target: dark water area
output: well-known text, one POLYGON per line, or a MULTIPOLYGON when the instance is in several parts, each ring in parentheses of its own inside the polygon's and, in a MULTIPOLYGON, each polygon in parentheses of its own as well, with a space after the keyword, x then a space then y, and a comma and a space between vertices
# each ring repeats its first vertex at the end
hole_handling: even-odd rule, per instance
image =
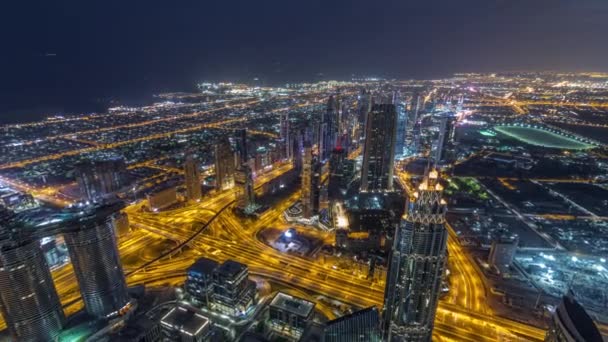
MULTIPOLYGON (((149 104, 158 100, 151 95, 146 95, 132 96, 127 98, 121 99, 110 97, 85 97, 75 96, 67 98, 63 100, 56 98, 46 102, 43 95, 38 99, 38 103, 27 103, 27 101, 4 102, 0 108, 0 125, 27 123, 32 122, 41 121, 53 116, 75 116, 94 113, 106 113, 109 108, 122 105, 129 106, 140 106, 149 104)), ((35 99, 30 102, 37 102, 35 99)))

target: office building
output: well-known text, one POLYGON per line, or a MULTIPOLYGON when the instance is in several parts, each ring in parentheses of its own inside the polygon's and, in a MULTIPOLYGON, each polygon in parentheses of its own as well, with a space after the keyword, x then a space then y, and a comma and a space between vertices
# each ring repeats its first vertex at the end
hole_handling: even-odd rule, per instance
POLYGON ((149 210, 155 212, 168 208, 177 203, 177 190, 175 185, 169 184, 161 184, 149 190, 149 192, 146 196, 147 201, 149 210))
POLYGON ((247 266, 232 260, 227 260, 215 269, 213 276, 214 284, 213 303, 216 310, 230 316, 243 316, 247 311, 256 302, 256 291, 255 284, 248 279, 248 270, 247 266))
POLYGON ((293 139, 291 139, 290 133, 289 112, 285 111, 280 114, 280 139, 283 149, 285 158, 288 159, 292 158, 293 154, 293 139))
POLYGON ((402 96, 399 92, 395 92, 394 95, 393 102, 395 105, 397 116, 396 136, 395 141, 395 157, 399 157, 403 156, 406 152, 406 132, 407 128, 408 120, 405 101, 402 96))
POLYGON ((329 162, 329 169, 328 192, 329 200, 333 200, 342 198, 342 187, 344 175, 344 163, 346 156, 347 158, 346 151, 343 149, 338 147, 333 150, 329 162))
POLYGON ((380 319, 380 315, 376 307, 369 307, 327 322, 324 329, 323 342, 381 342, 380 319))
POLYGON ((593 320, 576 300, 573 293, 569 292, 562 300, 551 317, 548 330, 545 338, 545 342, 602 342, 603 338, 593 320))
POLYGON ((499 236, 492 241, 492 243, 489 255, 488 260, 489 265, 494 268, 497 272, 502 273, 508 272, 509 267, 511 266, 515 256, 518 246, 519 240, 517 236, 513 237, 507 236, 499 236))
POLYGON ((444 225, 445 220, 446 204, 441 197, 443 188, 439 182, 438 172, 432 169, 424 178, 417 191, 408 202, 401 224, 396 229, 389 267, 385 293, 383 320, 383 333, 386 341, 404 341, 431 342, 434 319, 447 257, 446 251, 447 231, 444 225))
POLYGON ((185 283, 185 290, 193 301, 199 304, 207 306, 210 304, 214 289, 213 280, 214 271, 220 266, 217 262, 213 260, 205 258, 199 258, 193 265, 188 268, 185 283))
POLYGON ((175 306, 161 318, 160 322, 163 336, 163 341, 180 342, 204 342, 209 341, 212 329, 212 323, 208 318, 192 309, 181 306, 175 306))
POLYGON ((214 146, 215 167, 216 185, 216 189, 221 190, 228 190, 235 186, 235 158, 229 140, 226 138, 221 138, 214 146))
POLYGON ((23 239, 12 234, 20 234, 18 230, 25 229, 10 222, 11 214, 0 210, 0 273, 0 309, 13 341, 51 341, 56 339, 65 324, 65 317, 53 281, 38 240, 29 238, 23 239))
POLYGON ((456 118, 453 113, 444 113, 441 117, 440 121, 439 132, 435 153, 434 157, 436 162, 439 163, 446 161, 449 157, 448 152, 452 145, 454 137, 455 127, 456 118))
POLYGON ((257 208, 255 201, 255 194, 253 176, 252 170, 248 164, 242 164, 235 172, 236 201, 237 209, 238 208, 246 213, 253 213, 257 208))
POLYGON ((115 230, 113 226, 114 216, 120 208, 113 204, 105 206, 84 208, 75 208, 72 214, 76 219, 63 235, 70 255, 71 262, 79 284, 80 291, 87 313, 96 318, 105 318, 114 316, 129 303, 130 299, 127 292, 126 282, 116 242, 115 230))
POLYGON ((303 213, 303 217, 309 219, 313 214, 313 167, 314 157, 312 151, 312 147, 309 142, 305 142, 304 146, 303 159, 302 174, 301 178, 302 182, 301 196, 301 200, 303 213))
MULTIPOLYGON (((357 120, 360 127, 365 127, 367 120, 368 113, 370 112, 372 103, 371 99, 371 95, 366 89, 362 89, 357 99, 357 120)), ((362 133, 361 138, 364 137, 365 130, 364 129, 360 132, 362 133)))
POLYGON ((397 118, 395 105, 391 104, 374 104, 367 118, 365 142, 363 150, 363 161, 361 173, 361 192, 393 191, 393 171, 395 151, 396 125, 397 118))
POLYGON ((321 122, 322 132, 321 136, 323 141, 319 150, 319 156, 321 161, 327 160, 330 156, 332 151, 336 145, 338 129, 338 121, 339 103, 338 99, 333 96, 330 96, 327 103, 326 111, 322 118, 321 122))
POLYGON ((267 314, 267 324, 271 331, 290 341, 299 341, 305 331, 312 320, 315 304, 304 299, 296 297, 280 292, 278 292, 269 304, 267 314))
POLYGON ((236 131, 236 145, 237 157, 237 161, 236 166, 248 163, 249 159, 248 156, 247 133, 247 129, 240 129, 236 131))
POLYGON ((79 163, 75 167, 75 176, 83 199, 91 201, 97 201, 105 196, 113 194, 121 188, 122 184, 122 176, 125 169, 125 164, 122 158, 113 157, 106 160, 91 160, 79 163))
POLYGON ((186 191, 187 199, 190 201, 196 202, 200 201, 201 197, 201 190, 199 164, 192 154, 187 154, 186 159, 184 163, 184 168, 186 191))

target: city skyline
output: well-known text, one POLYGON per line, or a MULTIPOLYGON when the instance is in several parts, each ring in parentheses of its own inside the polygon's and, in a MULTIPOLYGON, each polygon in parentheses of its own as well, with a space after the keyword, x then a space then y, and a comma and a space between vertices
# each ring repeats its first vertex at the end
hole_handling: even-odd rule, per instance
POLYGON ((0 288, 0 341, 56 340, 66 342, 94 339, 161 342, 188 339, 200 341, 353 341, 395 342, 500 341, 560 342, 570 337, 599 342, 608 331, 608 134, 608 73, 469 73, 433 80, 385 80, 376 78, 266 86, 253 83, 199 82, 192 91, 157 94, 157 99, 140 106, 117 105, 103 112, 60 117, 0 127, 0 288))
POLYGON ((7 4, 4 13, 10 13, 0 24, 4 46, 0 66, 4 81, 0 89, 0 122, 15 121, 26 115, 37 119, 41 113, 72 113, 101 111, 116 102, 142 105, 153 94, 170 91, 189 91, 198 82, 206 80, 216 81, 251 82, 257 77, 263 84, 276 86, 284 83, 369 76, 405 79, 428 79, 446 77, 454 73, 549 70, 560 71, 608 71, 605 57, 608 53, 604 40, 608 27, 606 22, 607 4, 601 0, 520 0, 410 1, 384 0, 371 6, 366 0, 313 1, 289 3, 273 0, 261 3, 244 1, 210 4, 192 1, 179 6, 161 1, 149 1, 145 5, 115 1, 87 5, 70 0, 57 3, 37 1, 26 5, 18 2, 7 4))

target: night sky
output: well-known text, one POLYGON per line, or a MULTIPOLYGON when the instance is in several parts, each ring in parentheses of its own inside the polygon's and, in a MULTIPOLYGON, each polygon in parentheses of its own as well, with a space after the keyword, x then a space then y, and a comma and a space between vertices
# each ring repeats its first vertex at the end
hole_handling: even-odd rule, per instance
POLYGON ((429 0, 419 1, 397 0, 242 0, 197 1, 175 0, 114 0, 102 1, 22 0, 3 3, 0 9, 0 84, 0 122, 27 120, 38 112, 100 110, 113 98, 125 103, 135 103, 154 93, 171 90, 191 90, 195 82, 205 80, 247 81, 257 76, 269 85, 292 81, 308 81, 331 78, 350 79, 352 74, 404 78, 427 78, 448 76, 454 72, 527 70, 608 71, 608 0, 429 0))

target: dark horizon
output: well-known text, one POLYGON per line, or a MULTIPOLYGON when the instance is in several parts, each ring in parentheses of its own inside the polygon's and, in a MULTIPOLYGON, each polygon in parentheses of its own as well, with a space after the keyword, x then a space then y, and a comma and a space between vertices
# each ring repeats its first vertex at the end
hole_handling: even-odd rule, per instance
POLYGON ((158 92, 191 90, 200 81, 246 81, 258 77, 269 84, 327 79, 349 80, 352 74, 393 78, 429 79, 449 76, 457 72, 546 71, 608 71, 608 45, 604 44, 608 31, 608 3, 601 0, 464 0, 459 2, 446 0, 416 1, 386 0, 372 4, 363 0, 312 1, 292 3, 271 0, 259 3, 240 1, 208 3, 188 1, 179 5, 160 1, 84 3, 68 0, 59 3, 36 1, 32 4, 13 3, 6 5, 0 25, 4 36, 1 68, 0 123, 22 121, 26 118, 20 113, 76 112, 99 111, 112 99, 125 103, 141 102, 158 92))

